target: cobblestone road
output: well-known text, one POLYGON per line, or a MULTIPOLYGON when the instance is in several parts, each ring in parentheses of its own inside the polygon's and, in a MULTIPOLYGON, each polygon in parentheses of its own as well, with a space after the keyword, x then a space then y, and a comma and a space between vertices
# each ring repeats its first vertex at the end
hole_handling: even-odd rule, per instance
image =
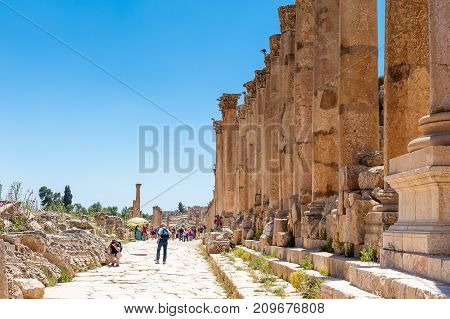
POLYGON ((154 260, 156 253, 156 240, 152 240, 145 242, 133 242, 125 245, 120 267, 110 267, 106 266, 78 274, 72 282, 60 284, 54 287, 45 288, 45 298, 79 299, 96 298, 110 298, 114 299, 139 298, 225 298, 226 294, 222 287, 218 284, 207 263, 197 249, 200 242, 196 241, 185 243, 174 241, 169 241, 167 265, 163 265, 161 255, 161 264, 155 264, 154 260))

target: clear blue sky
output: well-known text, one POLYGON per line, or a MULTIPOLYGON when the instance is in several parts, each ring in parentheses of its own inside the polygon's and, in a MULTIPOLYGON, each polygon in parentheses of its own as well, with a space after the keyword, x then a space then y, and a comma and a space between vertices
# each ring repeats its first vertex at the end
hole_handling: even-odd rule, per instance
MULTIPOLYGON (((254 70, 262 67, 263 63, 260 49, 268 47, 268 36, 280 32, 276 8, 294 1, 246 0, 223 1, 207 0, 185 1, 139 0, 129 1, 95 0, 50 0, 44 1, 0 0, 0 27, 2 31, 0 49, 0 135, 2 151, 0 157, 0 182, 7 185, 14 181, 22 181, 25 188, 38 189, 42 184, 62 193, 65 185, 71 185, 75 201, 87 206, 98 200, 105 206, 129 206, 134 196, 134 183, 139 180, 142 184, 142 203, 147 202, 188 174, 158 171, 152 174, 140 174, 138 168, 138 125, 153 125, 159 127, 165 124, 175 127, 178 123, 173 119, 4 6, 2 2, 7 3, 123 80, 178 118, 195 128, 211 123, 210 117, 220 118, 216 99, 223 92, 243 92, 242 84, 252 78, 254 70)), ((175 209, 179 200, 188 205, 205 205, 212 197, 213 173, 197 172, 142 209, 150 213, 151 206, 159 204, 163 209, 175 209)), ((380 46, 383 46, 384 1, 379 1, 380 46)), ((382 50, 380 50, 380 74, 382 71, 382 50)))

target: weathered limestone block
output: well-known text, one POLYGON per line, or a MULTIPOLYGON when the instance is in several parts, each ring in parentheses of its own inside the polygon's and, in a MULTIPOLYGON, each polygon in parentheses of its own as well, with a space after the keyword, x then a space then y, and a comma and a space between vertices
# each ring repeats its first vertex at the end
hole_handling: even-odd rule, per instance
POLYGON ((41 282, 36 279, 32 279, 26 278, 27 279, 18 278, 14 279, 14 283, 21 289, 23 296, 26 299, 42 299, 44 295, 44 291, 45 287, 41 282))
POLYGON ((288 222, 289 222, 287 218, 276 218, 274 219, 273 238, 273 243, 278 246, 280 247, 284 247, 284 246, 280 244, 284 243, 285 236, 282 235, 282 233, 287 233, 288 231, 288 222))
POLYGON ((325 215, 326 231, 326 235, 327 239, 337 239, 338 225, 338 213, 337 209, 334 209, 331 213, 326 216, 325 215))
POLYGON ((368 189, 372 190, 378 187, 383 187, 384 181, 384 167, 382 166, 375 166, 377 167, 372 167, 366 171, 363 171, 359 174, 358 179, 358 185, 360 189, 368 189))
POLYGON ((340 180, 339 178, 340 185, 340 189, 344 191, 349 191, 356 190, 360 189, 359 184, 359 175, 363 172, 367 171, 369 169, 367 166, 359 165, 353 165, 349 166, 345 166, 341 168, 339 173, 340 175, 340 180))
POLYGON ((356 247, 364 244, 365 230, 365 220, 367 215, 371 209, 373 205, 371 201, 365 200, 356 200, 352 206, 347 210, 347 214, 350 218, 349 239, 350 243, 354 244, 356 247))
POLYGON ((71 228, 76 228, 86 230, 91 230, 96 228, 85 219, 81 220, 73 219, 75 220, 70 220, 66 221, 66 222, 70 229, 71 228))
POLYGON ((242 242, 242 229, 235 229, 233 232, 233 240, 232 240, 235 245, 240 245, 242 242))
POLYGON ((359 152, 357 155, 359 164, 362 165, 370 167, 381 166, 385 165, 384 164, 384 153, 381 151, 368 151, 370 152, 364 151, 366 152, 359 152))
POLYGON ((260 238, 260 242, 262 247, 264 247, 271 246, 273 241, 272 242, 273 237, 274 227, 274 223, 275 222, 271 221, 267 223, 264 228, 263 233, 260 238))
POLYGON ((206 251, 210 254, 217 254, 229 252, 231 249, 230 245, 230 241, 226 241, 212 240, 206 244, 206 251))
POLYGON ((383 232, 396 222, 398 218, 398 212, 379 212, 371 211, 366 215, 365 222, 365 236, 364 241, 365 245, 371 244, 377 247, 378 252, 383 246, 382 239, 383 232))
POLYGON ((253 239, 254 235, 254 233, 253 229, 249 229, 247 232, 246 237, 247 240, 253 239))

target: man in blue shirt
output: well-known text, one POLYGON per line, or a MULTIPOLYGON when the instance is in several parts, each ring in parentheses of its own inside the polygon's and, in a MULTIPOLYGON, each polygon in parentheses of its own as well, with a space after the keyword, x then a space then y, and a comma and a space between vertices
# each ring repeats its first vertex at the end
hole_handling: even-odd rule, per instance
POLYGON ((159 264, 160 254, 161 246, 163 249, 163 264, 166 264, 167 254, 167 250, 168 240, 172 234, 171 233, 166 227, 163 223, 159 229, 158 229, 157 233, 158 239, 158 243, 156 260, 156 264, 159 264))

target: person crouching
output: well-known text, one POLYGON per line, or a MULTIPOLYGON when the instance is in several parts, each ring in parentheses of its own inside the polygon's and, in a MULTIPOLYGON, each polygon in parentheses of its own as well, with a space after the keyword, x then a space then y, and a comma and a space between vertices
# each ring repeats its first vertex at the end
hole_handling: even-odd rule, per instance
POLYGON ((122 249, 122 245, 120 241, 116 240, 112 240, 108 248, 109 250, 108 257, 107 255, 108 265, 119 267, 121 255, 122 249))

